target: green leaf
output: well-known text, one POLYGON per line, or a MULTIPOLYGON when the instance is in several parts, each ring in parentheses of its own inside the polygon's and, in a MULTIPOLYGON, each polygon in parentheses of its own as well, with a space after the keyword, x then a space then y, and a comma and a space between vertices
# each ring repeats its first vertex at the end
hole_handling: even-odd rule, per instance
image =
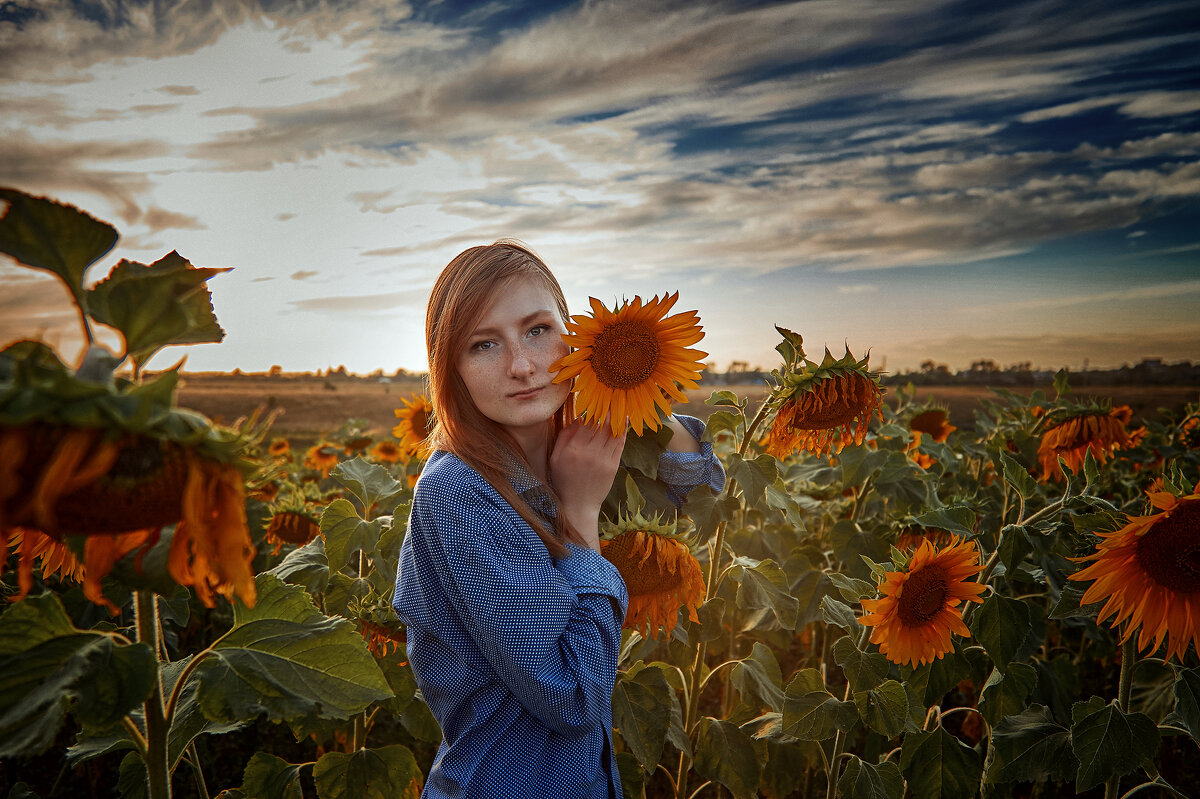
POLYGON ((1005 567, 1006 573, 1013 574, 1032 550, 1032 546, 1026 527, 1018 525, 1007 525, 1003 528, 999 549, 1001 561, 1005 567))
POLYGON ((283 582, 301 586, 311 593, 325 593, 330 579, 330 570, 325 551, 325 538, 318 535, 310 542, 289 552, 280 563, 268 571, 283 582))
POLYGON ((824 623, 838 627, 850 634, 857 633, 861 628, 855 611, 848 605, 830 596, 825 596, 820 600, 821 618, 824 623))
POLYGON ((173 251, 149 266, 124 259, 114 267, 106 278, 85 293, 86 310, 96 319, 119 330, 125 338, 127 354, 139 364, 144 363, 164 346, 221 342, 225 334, 217 322, 206 282, 213 276, 230 270, 226 268, 198 268, 173 251))
POLYGON ((799 334, 785 328, 775 325, 776 329, 784 339, 775 348, 783 358, 785 364, 790 365, 798 363, 806 357, 803 347, 803 337, 799 334))
POLYGON ((854 692, 853 698, 860 717, 868 727, 890 739, 899 735, 904 729, 908 711, 908 699, 904 686, 899 682, 889 679, 873 688, 854 692))
POLYGON ((1024 602, 994 593, 974 613, 968 626, 974 636, 985 649, 998 669, 1004 671, 1019 649, 1032 629, 1029 607, 1024 602))
POLYGON ((673 691, 667 682, 660 668, 649 667, 639 670, 632 678, 624 673, 618 674, 613 694, 613 725, 620 733, 630 751, 647 772, 653 771, 660 761, 663 747, 667 738, 673 691))
POLYGON ((423 699, 418 694, 417 701, 413 701, 408 704, 401 716, 401 722, 405 729, 417 740, 435 744, 441 742, 442 736, 440 727, 423 699))
MULTIPOLYGON (((849 602, 856 602, 865 597, 874 597, 877 591, 876 585, 862 579, 854 578, 838 572, 830 572, 829 577, 845 600, 849 602)), ((864 562, 870 559, 863 557, 864 562)))
POLYGON ((52 272, 60 277, 71 292, 80 308, 85 308, 83 283, 86 270, 113 247, 119 237, 116 229, 72 206, 33 196, 12 188, 0 188, 0 199, 7 203, 7 209, 0 218, 0 250, 27 266, 52 272))
POLYGON ((122 759, 118 768, 117 792, 121 799, 149 799, 148 784, 148 773, 143 759, 137 752, 129 752, 122 759))
POLYGON ((1193 740, 1200 742, 1200 669, 1180 669, 1173 691, 1176 702, 1175 711, 1179 718, 1186 726, 1193 740))
POLYGON ((814 669, 803 669, 795 676, 786 688, 782 724, 784 734, 804 740, 819 741, 832 737, 838 730, 849 731, 858 722, 858 714, 853 702, 838 700, 826 690, 818 672, 814 669))
POLYGON ((282 583, 276 576, 263 573, 256 578, 258 600, 253 610, 238 602, 234 602, 234 627, 214 645, 211 653, 197 669, 200 684, 199 703, 206 717, 218 721, 244 721, 265 713, 269 719, 289 721, 309 716, 344 719, 366 708, 371 702, 392 698, 392 692, 354 624, 344 619, 325 616, 316 609, 305 589, 282 583))
POLYGON ((969 538, 974 537, 977 518, 975 511, 966 505, 958 505, 933 509, 914 517, 914 523, 922 526, 943 529, 955 534, 969 538))
POLYGON ((1026 700, 1035 692, 1037 685, 1037 671, 1033 666, 1019 663, 1010 663, 1005 673, 995 668, 980 691, 979 708, 987 722, 994 726, 1007 716, 1017 714, 1025 708, 1026 700))
POLYGON ((999 450, 998 455, 1004 480, 1023 498, 1028 498, 1038 494, 1038 483, 1025 467, 1003 450, 999 450))
POLYGON ((866 763, 857 756, 851 755, 837 784, 839 796, 845 799, 901 799, 904 793, 904 780, 898 765, 890 761, 885 761, 876 766, 866 763))
POLYGON ((703 441, 714 442, 722 432, 729 432, 736 435, 743 422, 743 417, 740 411, 732 411, 718 410, 712 412, 706 422, 706 426, 703 435, 703 441))
POLYGON ((313 776, 320 799, 417 799, 420 791, 421 772, 411 751, 402 745, 393 745, 377 749, 361 749, 353 753, 329 752, 320 757, 313 769, 313 776))
POLYGON ((631 431, 627 435, 621 459, 621 464, 627 468, 634 469, 652 480, 657 478, 659 460, 671 437, 671 430, 665 426, 661 426, 656 430, 646 429, 640 437, 631 431))
POLYGON ((49 593, 30 597, 8 608, 0 617, 0 758, 36 755, 52 743, 69 709, 84 726, 107 729, 148 698, 159 670, 154 653, 144 644, 123 645, 105 634, 75 629, 56 595, 49 593))
POLYGON ((950 651, 942 657, 914 669, 906 680, 921 696, 926 706, 939 704, 946 693, 960 681, 970 676, 970 664, 958 652, 950 651))
POLYGON ((735 480, 742 489, 747 507, 752 507, 762 502, 765 490, 779 478, 777 460, 769 454, 763 454, 752 460, 745 460, 734 453, 730 458, 727 468, 728 477, 735 480))
POLYGON ((746 733, 731 722, 704 716, 697 726, 693 768, 700 778, 714 781, 723 785, 737 798, 754 796, 758 786, 760 766, 752 741, 746 733))
POLYGON ((622 788, 622 795, 628 799, 645 799, 645 783, 647 775, 636 758, 630 752, 616 752, 616 757, 622 788))
POLYGON ((697 615, 700 620, 699 628, 697 634, 699 641, 706 642, 715 640, 725 634, 725 629, 723 624, 726 607, 726 599, 717 595, 703 603, 697 611, 697 615))
POLYGON ((787 629, 795 629, 799 610, 798 601, 788 593, 788 583, 786 574, 772 559, 766 559, 752 566, 744 565, 740 570, 739 584, 736 600, 739 607, 749 610, 768 609, 773 611, 781 626, 787 629))
POLYGON ((982 764, 978 752, 960 742, 941 726, 933 730, 906 734, 902 745, 901 770, 908 780, 908 789, 912 795, 926 799, 969 799, 977 794, 982 770, 982 764))
POLYGON ((1128 774, 1136 769, 1142 762, 1153 759, 1157 751, 1160 735, 1156 724, 1148 717, 1140 713, 1125 714, 1115 703, 1105 703, 1099 696, 1072 706, 1071 747, 1080 764, 1076 773, 1076 790, 1082 792, 1107 781, 1111 776, 1128 774))
POLYGON ((712 392, 709 398, 705 400, 705 405, 716 406, 720 406, 724 405, 736 407, 741 407, 741 401, 737 394, 732 391, 726 389, 718 390, 712 392))
POLYGON ((839 461, 842 471, 842 483, 846 486, 858 486, 881 469, 890 456, 888 450, 873 450, 866 447, 854 447, 844 449, 839 456, 839 461))
POLYGON ((1034 704, 1020 713, 1006 717, 994 727, 992 737, 994 756, 988 766, 986 778, 989 783, 1055 781, 1069 781, 1076 772, 1078 761, 1072 751, 1069 730, 1055 722, 1048 708, 1038 704, 1034 704))
POLYGON ((864 652, 860 650, 851 636, 843 636, 835 642, 832 650, 835 662, 843 669, 853 692, 870 690, 881 684, 887 677, 890 672, 890 663, 883 654, 876 652, 864 652))
POLYGON ((381 535, 382 523, 380 519, 365 521, 347 499, 336 499, 324 509, 320 522, 320 528, 325 540, 325 552, 330 572, 338 572, 348 564, 351 555, 360 551, 370 554, 376 549, 381 535))
POLYGON ((252 755, 244 770, 242 789, 246 795, 260 799, 303 799, 300 771, 303 766, 290 763, 265 752, 259 751, 252 755))
POLYGON ((849 519, 839 519, 830 531, 830 538, 834 548, 834 554, 845 566, 848 570, 865 575, 869 573, 862 560, 864 556, 872 560, 880 560, 887 556, 887 547, 875 532, 862 529, 858 524, 849 519))
POLYGON ((1087 588, 1077 582, 1069 582, 1063 586, 1058 600, 1053 607, 1049 615, 1049 619, 1090 618, 1095 618, 1099 610, 1103 605, 1103 601, 1082 605, 1080 603, 1087 588))
POLYGON ((773 651, 757 640, 753 644, 751 654, 734 665, 731 670, 730 681, 742 696, 744 701, 756 699, 762 704, 777 712, 782 711, 785 696, 782 686, 782 676, 780 667, 773 651))
POLYGON ((354 496, 359 500, 365 512, 384 502, 404 490, 404 485, 393 478, 388 470, 380 464, 372 463, 359 456, 349 460, 341 462, 331 470, 330 476, 340 483, 354 496))

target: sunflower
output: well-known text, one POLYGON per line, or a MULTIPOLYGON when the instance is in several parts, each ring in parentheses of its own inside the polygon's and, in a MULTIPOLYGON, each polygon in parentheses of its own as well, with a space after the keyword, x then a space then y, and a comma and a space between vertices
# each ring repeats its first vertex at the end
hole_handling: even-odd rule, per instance
POLYGON ((370 450, 370 455, 373 459, 389 463, 395 463, 400 461, 404 456, 404 451, 396 444, 390 441, 380 441, 370 450))
POLYGON ((399 651, 406 643, 406 633, 403 628, 395 629, 373 621, 359 618, 358 622, 359 630, 367 645, 369 651, 377 658, 382 658, 399 651))
POLYGON ((331 469, 339 463, 341 451, 338 447, 327 443, 319 443, 308 449, 304 461, 305 466, 320 473, 321 477, 327 477, 331 469))
POLYGON ((275 546, 272 554, 278 553, 284 543, 299 545, 307 544, 320 534, 319 523, 303 504, 299 507, 277 510, 268 524, 266 531, 266 539, 275 546))
POLYGON ((948 415, 945 410, 934 408, 918 414, 909 421, 909 429, 915 434, 929 435, 934 442, 942 443, 946 441, 948 437, 957 427, 948 423, 948 415))
POLYGON ((347 439, 344 444, 345 451, 349 456, 359 452, 365 449, 371 444, 373 440, 370 436, 360 435, 356 435, 347 439))
POLYGON ((84 578, 84 568, 73 552, 64 544, 36 530, 16 527, 8 535, 8 545, 12 550, 20 555, 21 565, 18 571, 18 594, 14 597, 14 601, 19 601, 27 596, 32 587, 32 560, 36 558, 40 563, 40 567, 43 577, 55 576, 63 580, 71 580, 79 584, 84 578))
POLYGON ((1178 497, 1156 486, 1147 492, 1150 502, 1158 511, 1145 516, 1131 517, 1126 525, 1117 531, 1099 534, 1101 539, 1095 552, 1077 560, 1092 563, 1067 578, 1076 581, 1093 580, 1080 601, 1081 605, 1107 600, 1097 616, 1100 622, 1113 615, 1109 624, 1114 627, 1129 620, 1121 640, 1123 644, 1139 627, 1141 631, 1137 641, 1138 651, 1153 652, 1167 639, 1166 657, 1175 656, 1181 663, 1190 643, 1200 642, 1200 486, 1199 482, 1190 495, 1178 497))
POLYGON ((603 522, 601 548, 603 556, 617 567, 627 587, 629 603, 623 626, 640 631, 647 629, 649 637, 656 638, 660 629, 669 633, 675 626, 680 608, 686 607, 690 620, 698 622, 696 610, 704 600, 706 590, 699 564, 673 524, 662 524, 657 517, 646 519, 639 513, 617 519, 617 523, 603 522))
MULTIPOLYGON (((35 531, 57 542, 69 535, 87 536, 83 556, 84 592, 90 600, 117 609, 101 595, 100 582, 119 559, 138 549, 145 551, 157 541, 164 526, 177 523, 167 569, 179 584, 194 587, 201 600, 212 607, 214 590, 227 595, 235 593, 248 605, 254 605, 255 591, 250 564, 254 554, 245 517, 244 483, 237 468, 200 454, 177 443, 134 434, 111 435, 99 430, 42 425, 0 429, 0 455, 16 458, 3 467, 13 479, 0 498, 0 542, 7 546, 10 531, 21 527, 26 534, 35 531)), ((33 535, 22 536, 19 582, 27 587, 36 544, 33 535)))
POLYGON ((859 619, 863 625, 874 627, 870 639, 891 662, 916 666, 931 663, 952 649, 951 632, 970 638, 959 607, 963 601, 983 602, 978 595, 984 591, 985 585, 967 579, 982 571, 977 548, 973 542, 961 542, 954 536, 947 547, 937 548, 928 540, 923 541, 908 563, 906 570, 885 572, 885 581, 878 587, 882 596, 878 599, 863 599, 861 604, 868 613, 859 619))
POLYGON ((656 296, 644 305, 639 296, 610 312, 599 299, 590 298, 592 314, 572 316, 563 340, 575 350, 551 365, 555 384, 575 379, 576 403, 581 414, 600 424, 607 416, 615 438, 624 427, 627 417, 635 433, 641 435, 644 427, 656 431, 659 426, 658 411, 670 413, 671 401, 688 402, 683 390, 696 389, 707 353, 687 348, 704 338, 695 310, 666 316, 678 299, 678 292, 660 298, 656 296))
POLYGON ((394 410, 395 416, 400 420, 391 432, 399 441, 405 457, 419 456, 424 459, 429 454, 424 444, 432 430, 433 424, 433 407, 428 397, 423 394, 413 394, 411 400, 401 400, 403 407, 394 410))
POLYGON ((268 448, 268 454, 274 458, 286 458, 290 453, 290 442, 285 438, 281 438, 277 437, 272 440, 268 448))
POLYGON ((868 358, 857 361, 848 349, 844 357, 835 361, 827 350, 820 365, 808 360, 799 370, 783 374, 783 386, 774 393, 783 398, 771 427, 762 443, 766 452, 782 460, 797 450, 806 450, 816 455, 839 452, 848 444, 858 445, 863 442, 871 416, 877 414, 882 421, 882 392, 876 374, 868 371, 868 358))
POLYGON ((1037 454, 1042 470, 1041 482, 1062 481, 1065 477, 1058 461, 1060 456, 1074 473, 1081 471, 1088 453, 1100 464, 1105 463, 1117 449, 1130 446, 1130 435, 1125 426, 1132 416, 1129 406, 1120 406, 1109 411, 1091 409, 1074 415, 1047 428, 1042 437, 1037 454))

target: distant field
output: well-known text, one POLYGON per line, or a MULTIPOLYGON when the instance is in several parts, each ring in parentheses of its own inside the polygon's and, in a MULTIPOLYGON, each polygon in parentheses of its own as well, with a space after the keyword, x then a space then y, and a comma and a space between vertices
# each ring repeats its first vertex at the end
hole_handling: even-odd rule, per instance
MULTIPOLYGON (((364 419, 377 435, 389 431, 396 421, 393 411, 407 398, 424 388, 420 379, 397 380, 387 383, 364 377, 277 377, 198 374, 185 376, 180 392, 180 404, 194 409, 227 424, 259 407, 280 411, 272 430, 280 434, 310 439, 335 429, 351 418, 364 419)), ((1073 396, 1108 398, 1116 404, 1129 404, 1137 418, 1156 417, 1161 406, 1178 413, 1188 402, 1200 401, 1200 386, 1090 386, 1074 390, 1073 396)), ((980 400, 996 397, 989 389, 972 386, 921 386, 916 395, 918 401, 933 401, 949 409, 951 422, 962 428, 970 427, 980 400)), ((703 402, 717 388, 727 389, 756 401, 766 393, 762 385, 737 385, 729 386, 706 386, 689 393, 689 404, 677 406, 677 411, 705 419, 713 409, 703 402)), ((1016 392, 1028 394, 1032 389, 1023 387, 1016 392)), ((1052 387, 1043 390, 1052 396, 1052 387)))

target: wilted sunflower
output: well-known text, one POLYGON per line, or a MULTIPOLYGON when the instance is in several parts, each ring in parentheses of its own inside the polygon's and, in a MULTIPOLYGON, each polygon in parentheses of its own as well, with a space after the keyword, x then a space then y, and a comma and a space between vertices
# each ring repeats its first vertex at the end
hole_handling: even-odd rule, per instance
MULTIPOLYGON (((254 604, 255 590, 250 563, 254 555, 244 511, 244 482, 236 467, 211 459, 175 442, 131 434, 112 435, 96 429, 33 425, 25 427, 0 429, 0 454, 17 458, 4 466, 14 478, 0 506, 0 533, 18 527, 37 531, 59 542, 67 535, 87 535, 84 552, 84 592, 91 600, 115 608, 101 596, 100 581, 121 557, 139 548, 152 546, 165 526, 178 522, 167 564, 171 576, 182 585, 194 587, 203 603, 213 606, 213 592, 238 595, 248 606, 254 604)), ((22 556, 22 579, 26 578, 32 560, 22 556)))
POLYGON ((344 443, 345 452, 350 455, 360 452, 365 449, 371 444, 373 440, 370 436, 362 435, 356 435, 348 438, 344 443))
POLYGON ((575 350, 552 364, 550 370, 557 373, 552 382, 559 383, 575 379, 576 409, 591 421, 601 424, 607 415, 614 436, 620 435, 627 417, 635 433, 640 436, 644 428, 655 430, 659 428, 658 410, 669 414, 672 401, 688 402, 683 390, 696 389, 707 353, 687 348, 704 338, 697 313, 690 311, 666 316, 678 299, 678 292, 660 298, 656 296, 644 305, 638 296, 611 312, 599 299, 590 298, 592 313, 573 316, 567 325, 568 332, 562 339, 575 350))
POLYGON ((403 407, 394 410, 395 416, 400 420, 392 431, 393 436, 398 439, 405 457, 419 456, 424 459, 428 454, 423 444, 432 431, 433 407, 428 397, 423 394, 413 394, 411 400, 401 400, 403 407))
POLYGON ((863 599, 861 604, 868 613, 859 619, 862 624, 874 627, 870 639, 890 661, 899 664, 909 663, 915 667, 939 659, 953 647, 951 632, 970 638, 970 632, 963 621, 960 606, 963 601, 983 602, 979 597, 986 586, 968 579, 982 571, 977 548, 973 542, 961 542, 954 536, 947 547, 937 548, 928 540, 923 541, 903 571, 888 571, 879 589, 882 596, 876 600, 863 599))
POLYGON ((309 468, 319 472, 322 477, 327 477, 331 469, 339 464, 341 450, 334 445, 326 443, 318 443, 307 450, 303 464, 309 468))
POLYGON ((882 421, 882 394, 877 375, 868 371, 868 357, 858 362, 848 350, 842 358, 835 361, 827 349, 820 365, 808 360, 801 369, 783 375, 784 384, 775 394, 783 400, 762 445, 767 452, 782 460, 798 450, 806 450, 814 454, 839 453, 846 444, 862 444, 871 416, 877 414, 882 421))
POLYGON ((948 423, 948 415, 945 410, 934 408, 916 415, 909 421, 909 427, 912 432, 920 434, 929 435, 934 442, 942 443, 946 441, 948 437, 957 427, 948 423))
POLYGON ((1166 658, 1174 656, 1182 663, 1189 644, 1200 641, 1200 483, 1189 494, 1179 498, 1164 490, 1147 491, 1150 502, 1159 511, 1145 516, 1131 517, 1126 525, 1115 532, 1099 533, 1101 539, 1094 553, 1076 560, 1092 563, 1067 578, 1076 581, 1093 580, 1080 601, 1081 605, 1107 600, 1097 616, 1101 621, 1113 616, 1109 624, 1114 627, 1129 621, 1121 640, 1126 641, 1140 628, 1137 646, 1141 652, 1154 652, 1167 639, 1166 658))
POLYGON ((390 441, 380 441, 370 450, 370 455, 374 460, 390 463, 394 463, 398 462, 403 458, 404 454, 403 450, 396 444, 390 441))
POLYGON ((1104 464, 1116 450, 1130 445, 1130 435, 1126 428, 1131 416, 1131 409, 1127 406, 1120 406, 1109 411, 1090 410, 1077 414, 1049 427, 1042 436, 1038 451, 1038 459, 1042 469, 1041 482, 1060 481, 1066 478, 1057 460, 1061 457, 1073 472, 1081 471, 1089 451, 1098 464, 1104 464))
POLYGON ((84 568, 75 555, 66 545, 36 530, 16 527, 8 535, 8 547, 14 552, 19 553, 21 564, 18 570, 18 594, 14 597, 14 601, 19 601, 27 596, 32 587, 32 560, 37 559, 40 563, 40 569, 43 577, 56 576, 60 579, 81 583, 84 578, 84 568))
POLYGON ((629 602, 624 624, 628 628, 648 632, 649 637, 656 638, 660 629, 668 633, 675 627, 680 607, 686 607, 690 620, 698 621, 696 610, 704 600, 706 590, 699 564, 673 524, 662 524, 657 517, 646 519, 639 513, 617 519, 617 523, 602 522, 601 554, 617 567, 627 587, 629 602))
POLYGON ((288 456, 290 452, 290 442, 285 438, 274 438, 271 442, 268 448, 268 454, 274 458, 284 458, 288 456))
POLYGON ((406 645, 406 634, 403 628, 395 629, 376 622, 359 618, 358 623, 360 633, 364 639, 370 652, 377 658, 382 658, 397 652, 406 645))
POLYGON ((307 544, 320 534, 319 522, 303 503, 296 507, 277 510, 271 518, 266 531, 266 539, 275 546, 273 553, 278 553, 284 543, 299 545, 307 544))

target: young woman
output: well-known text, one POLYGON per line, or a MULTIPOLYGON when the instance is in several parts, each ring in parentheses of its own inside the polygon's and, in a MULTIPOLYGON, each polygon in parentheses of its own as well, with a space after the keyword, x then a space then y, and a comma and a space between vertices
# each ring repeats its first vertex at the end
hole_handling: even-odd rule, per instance
MULTIPOLYGON (((430 442, 433 451, 416 486, 409 526, 400 554, 394 607, 407 628, 407 652, 422 695, 442 728, 443 737, 425 785, 423 797, 468 797, 616 799, 622 794, 611 741, 611 699, 628 595, 618 571, 600 555, 598 516, 618 467, 625 436, 613 438, 606 427, 575 422, 569 384, 553 384, 549 366, 570 351, 561 339, 568 314, 561 288, 544 263, 520 244, 505 241, 469 249, 453 259, 437 279, 428 304, 426 323, 430 386, 436 422, 430 442)), ((701 422, 685 417, 668 422, 674 434, 659 472, 677 497, 706 482, 719 491, 725 478, 709 446, 698 443, 701 422)))

